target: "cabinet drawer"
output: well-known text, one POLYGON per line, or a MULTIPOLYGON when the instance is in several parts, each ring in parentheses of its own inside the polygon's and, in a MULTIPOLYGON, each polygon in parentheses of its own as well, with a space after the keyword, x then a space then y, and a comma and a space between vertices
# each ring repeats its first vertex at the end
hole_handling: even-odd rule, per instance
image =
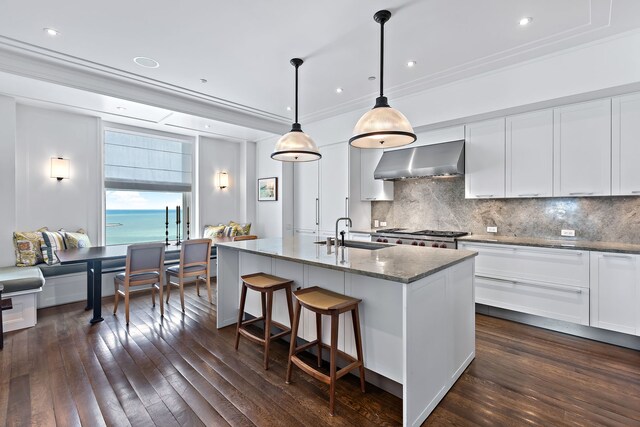
POLYGON ((476 303, 487 305, 584 325, 589 325, 589 289, 569 286, 536 284, 517 281, 500 280, 493 278, 488 278, 476 273, 475 288, 476 303))
POLYGON ((459 247, 479 252, 476 262, 476 275, 487 276, 501 279, 520 280, 527 282, 540 283, 561 284, 585 288, 589 288, 589 254, 585 251, 505 245, 463 243, 459 247))

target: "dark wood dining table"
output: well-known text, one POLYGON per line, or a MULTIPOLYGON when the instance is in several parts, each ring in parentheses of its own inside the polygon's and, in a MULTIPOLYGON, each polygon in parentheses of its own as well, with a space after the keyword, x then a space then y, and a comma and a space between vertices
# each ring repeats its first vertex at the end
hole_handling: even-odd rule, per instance
MULTIPOLYGON (((108 246, 97 246, 85 248, 58 250, 56 253, 61 265, 65 265, 86 263, 87 279, 87 302, 85 310, 93 310, 93 315, 90 321, 91 324, 97 323, 103 320, 101 309, 102 289, 102 274, 117 271, 115 270, 124 271, 124 264, 116 269, 112 269, 108 271, 103 271, 103 262, 113 260, 125 260, 127 255, 127 249, 128 245, 112 245, 108 246)), ((215 246, 217 243, 230 242, 233 238, 222 238, 213 239, 211 258, 215 258, 217 251, 215 246)), ((179 254, 181 247, 171 244, 166 247, 165 254, 179 254)), ((180 260, 170 260, 165 264, 176 263, 180 260)))

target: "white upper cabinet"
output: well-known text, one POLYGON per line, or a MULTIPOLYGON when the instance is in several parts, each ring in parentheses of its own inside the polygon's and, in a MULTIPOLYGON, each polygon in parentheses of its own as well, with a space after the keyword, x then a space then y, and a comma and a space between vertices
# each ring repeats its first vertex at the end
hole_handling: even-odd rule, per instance
POLYGON ((319 204, 319 162, 313 161, 311 162, 302 162, 294 164, 294 229, 295 233, 312 234, 316 234, 319 223, 320 208, 319 204))
POLYGON ((466 163, 465 172, 465 198, 505 198, 505 118, 480 122, 473 123, 466 126, 465 159, 466 163))
POLYGON ((506 117, 506 197, 512 198, 543 197, 551 197, 553 193, 553 110, 549 109, 514 116, 506 117))
POLYGON ((640 256, 636 255, 611 253, 591 252, 590 266, 591 270, 591 294, 590 325, 597 327, 629 334, 640 335, 640 256))
POLYGON ((361 200, 365 201, 388 200, 393 200, 393 190, 394 186, 393 182, 374 179, 374 172, 384 151, 380 149, 360 149, 361 159, 361 200))
POLYGON ((611 194, 611 99, 605 99, 562 107, 554 110, 554 196, 598 196, 611 194))
POLYGON ((640 169, 637 164, 640 157, 640 93, 613 98, 612 107, 612 195, 640 195, 640 169))
POLYGON ((322 155, 320 162, 320 219, 319 224, 321 232, 331 232, 331 235, 335 234, 335 223, 338 218, 348 216, 349 176, 349 144, 345 142, 320 147, 320 151, 322 155))

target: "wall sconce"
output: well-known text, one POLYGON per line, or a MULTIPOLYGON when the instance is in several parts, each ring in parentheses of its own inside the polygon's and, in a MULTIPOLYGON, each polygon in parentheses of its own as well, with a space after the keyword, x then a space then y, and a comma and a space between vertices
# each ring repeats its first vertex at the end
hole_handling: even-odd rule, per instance
POLYGON ((224 189, 228 187, 229 183, 229 179, 228 174, 227 172, 219 172, 215 175, 217 175, 217 185, 220 189, 224 189))
POLYGON ((69 179, 70 173, 70 159, 64 159, 61 157, 51 157, 51 178, 55 178, 59 181, 65 179, 69 179))

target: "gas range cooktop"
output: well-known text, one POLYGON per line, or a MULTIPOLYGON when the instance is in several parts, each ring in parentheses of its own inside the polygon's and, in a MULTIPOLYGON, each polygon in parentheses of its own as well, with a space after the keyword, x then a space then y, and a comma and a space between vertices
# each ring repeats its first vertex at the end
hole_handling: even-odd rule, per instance
POLYGON ((402 228, 390 228, 386 229, 381 229, 376 231, 376 234, 399 234, 415 236, 443 237, 450 238, 455 238, 463 236, 469 234, 468 232, 456 231, 427 230, 410 230, 402 228))

